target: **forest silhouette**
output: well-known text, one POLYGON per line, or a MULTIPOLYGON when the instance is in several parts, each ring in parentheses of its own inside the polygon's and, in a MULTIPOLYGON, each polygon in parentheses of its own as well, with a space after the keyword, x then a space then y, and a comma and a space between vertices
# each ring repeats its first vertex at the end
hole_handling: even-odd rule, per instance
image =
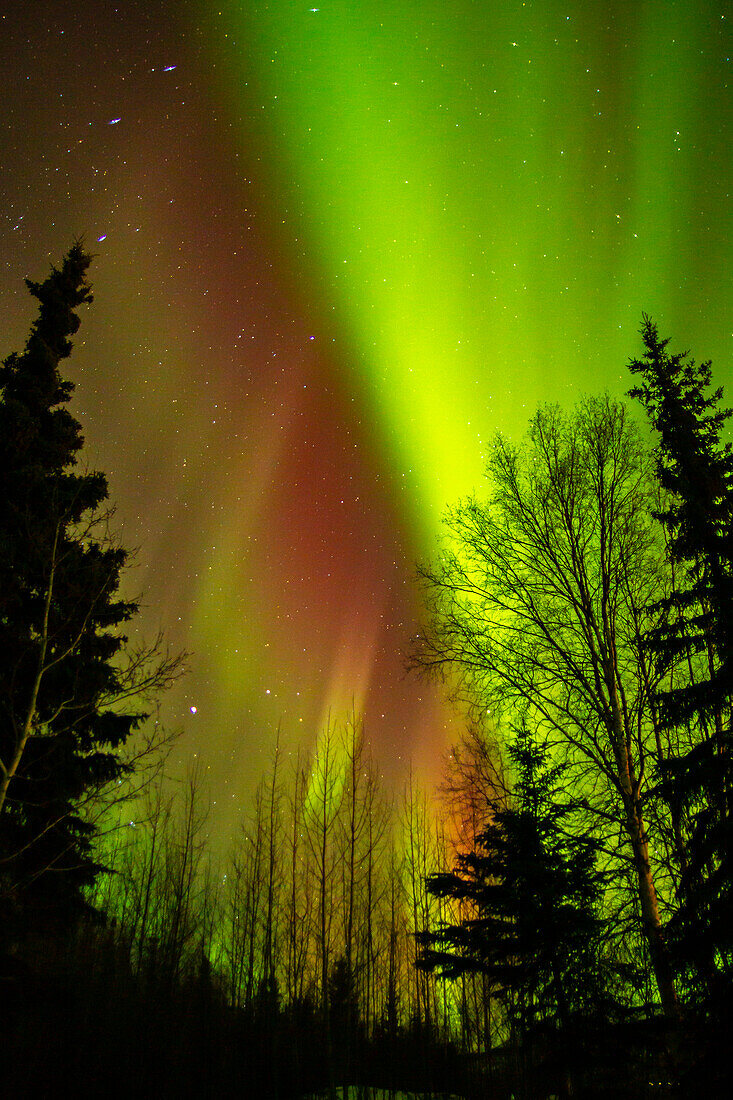
POLYGON ((186 655, 171 654, 160 636, 148 644, 130 641, 139 604, 119 595, 129 556, 116 539, 106 477, 82 468, 82 428, 66 408, 74 388, 59 372, 91 293, 87 278, 90 258, 78 242, 43 283, 26 283, 40 307, 25 349, 0 367, 0 1006, 5 1047, 3 1082, 9 1096, 51 1096, 70 1089, 137 1096, 347 1097, 367 1090, 471 1098, 729 1096, 733 1087, 725 1041, 731 990, 731 701, 733 690, 733 450, 723 439, 729 416, 709 365, 670 351, 650 317, 642 317, 642 357, 629 362, 631 403, 590 395, 571 409, 541 406, 519 445, 497 436, 489 453, 486 487, 448 510, 441 553, 418 568, 427 619, 407 658, 415 673, 439 678, 465 719, 465 733, 447 755, 440 791, 422 791, 410 771, 400 791, 385 787, 359 714, 329 716, 311 751, 285 752, 280 736, 228 856, 215 858, 207 843, 208 791, 200 764, 180 783, 165 775, 169 739, 155 720, 157 700, 182 672, 186 655), (642 408, 652 441, 634 417, 642 408))

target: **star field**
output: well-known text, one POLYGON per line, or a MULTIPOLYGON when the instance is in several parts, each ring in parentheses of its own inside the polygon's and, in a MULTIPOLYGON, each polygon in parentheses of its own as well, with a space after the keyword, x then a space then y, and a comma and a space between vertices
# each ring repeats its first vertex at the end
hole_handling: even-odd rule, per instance
POLYGON ((124 543, 140 548, 129 585, 144 594, 143 631, 161 630, 192 654, 189 676, 163 704, 163 719, 183 731, 177 755, 205 757, 217 805, 215 827, 226 835, 270 752, 279 721, 288 748, 313 744, 320 723, 355 703, 385 774, 399 778, 409 758, 431 776, 455 722, 436 689, 403 676, 403 653, 420 620, 413 564, 433 552, 444 505, 480 484, 486 445, 497 428, 517 438, 539 400, 569 402, 585 389, 625 392, 642 309, 678 344, 713 362, 721 383, 730 369, 730 45, 728 12, 720 2, 549 2, 349 3, 142 2, 79 4, 38 0, 5 4, 0 21, 0 55, 9 95, 0 125, 3 355, 22 345, 34 310, 21 279, 40 278, 80 234, 96 257, 90 273, 95 292, 69 363, 89 461, 108 473, 124 543))

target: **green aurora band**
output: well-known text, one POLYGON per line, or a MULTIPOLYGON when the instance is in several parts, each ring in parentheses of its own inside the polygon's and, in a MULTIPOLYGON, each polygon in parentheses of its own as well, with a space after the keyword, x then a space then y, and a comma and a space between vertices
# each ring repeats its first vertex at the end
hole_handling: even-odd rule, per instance
MULTIPOLYGON (((641 312, 651 312, 665 334, 721 367, 728 361, 729 240, 723 229, 729 207, 730 147, 727 136, 725 20, 715 3, 651 2, 476 2, 330 1, 313 8, 287 0, 259 4, 226 0, 217 12, 205 11, 214 110, 223 117, 246 182, 305 315, 330 353, 329 368, 340 408, 355 407, 364 430, 359 444, 401 524, 402 567, 434 553, 445 505, 481 485, 486 447, 496 429, 518 438, 539 401, 573 402, 581 392, 606 389, 620 397, 631 384, 624 364, 637 349, 641 312)), ((377 653, 385 648, 384 611, 356 593, 340 618, 331 621, 290 669, 291 680, 321 678, 320 728, 350 705, 365 710, 375 686, 377 653)), ((211 606, 232 575, 243 572, 241 534, 233 529, 195 595, 194 636, 211 638, 211 606)), ((452 720, 428 707, 399 735, 405 712, 393 714, 395 742, 434 772, 452 720)), ((254 624, 249 637, 273 633, 268 610, 279 580, 259 562, 251 568, 261 579, 215 628, 234 639, 245 613, 254 624)), ((237 659, 211 664, 212 696, 245 702, 237 659)), ((258 464, 273 474, 284 453, 265 431, 258 464)), ((294 361, 288 409, 294 417, 309 371, 294 361)), ((405 577, 377 575, 386 562, 375 559, 372 592, 405 584, 405 577)), ((317 605, 318 570, 308 563, 307 543, 300 551, 317 605)), ((248 665, 268 675, 267 659, 254 643, 248 665)), ((272 539, 277 508, 270 501, 266 526, 272 539)), ((273 490, 265 470, 255 501, 273 490)), ((376 732, 377 747, 384 754, 386 731, 376 732)))
POLYGON ((401 781, 411 758, 418 780, 437 779, 443 751, 460 723, 436 686, 403 675, 403 654, 420 622, 414 563, 434 555, 445 505, 481 486, 486 449, 497 429, 518 440, 539 401, 572 404, 582 391, 624 393, 632 383, 624 364, 638 351, 641 311, 650 312, 676 348, 713 360, 715 378, 730 388, 730 124, 728 19, 713 0, 441 0, 221 0, 141 0, 81 7, 69 0, 6 5, 0 51, 11 92, 0 130, 5 354, 22 346, 33 312, 21 276, 38 279, 80 233, 97 254, 91 272, 95 295, 68 363, 89 463, 108 472, 124 546, 141 546, 130 594, 146 593, 139 631, 191 651, 190 674, 162 700, 161 721, 183 731, 174 765, 182 771, 195 752, 212 780, 212 834, 227 844, 271 755, 279 722, 284 754, 315 745, 329 718, 342 723, 353 702, 384 776, 401 781))
POLYGON ((276 0, 270 4, 228 3, 211 31, 227 78, 221 89, 233 119, 249 119, 241 138, 266 164, 271 215, 290 250, 290 261, 317 302, 324 331, 338 333, 349 384, 363 406, 407 513, 418 553, 430 552, 444 505, 480 483, 483 444, 497 428, 518 434, 538 400, 568 400, 585 388, 622 392, 629 385, 623 366, 633 350, 642 309, 694 347, 699 332, 723 332, 728 243, 720 232, 728 173, 719 171, 728 158, 720 112, 711 109, 710 53, 718 48, 721 17, 717 5, 684 3, 497 2, 422 3, 327 2, 318 8, 276 0))

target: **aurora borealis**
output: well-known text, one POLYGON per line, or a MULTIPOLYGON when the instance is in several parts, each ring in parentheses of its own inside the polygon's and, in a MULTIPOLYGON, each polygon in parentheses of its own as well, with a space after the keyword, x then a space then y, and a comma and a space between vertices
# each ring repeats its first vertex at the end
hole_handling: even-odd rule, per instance
POLYGON ((3 356, 23 344, 34 308, 21 279, 41 277, 79 235, 93 252, 94 305, 86 311, 68 371, 78 385, 72 408, 84 425, 89 461, 108 472, 124 543, 141 548, 131 587, 145 591, 144 627, 191 651, 190 674, 163 704, 164 721, 184 728, 178 752, 204 756, 217 802, 217 825, 225 834, 268 756, 280 721, 287 746, 311 745, 329 709, 338 716, 354 701, 384 772, 399 777, 409 757, 427 773, 448 741, 451 718, 436 690, 403 675, 404 649, 419 620, 413 563, 433 553, 443 507, 481 482, 483 448, 497 428, 517 438, 538 401, 572 402, 583 390, 625 392, 642 310, 651 314, 675 346, 712 360, 717 381, 730 384, 730 22, 726 5, 705 0, 425 2, 200 2, 13 1, 3 6, 0 47, 7 101, 1 125, 3 356))

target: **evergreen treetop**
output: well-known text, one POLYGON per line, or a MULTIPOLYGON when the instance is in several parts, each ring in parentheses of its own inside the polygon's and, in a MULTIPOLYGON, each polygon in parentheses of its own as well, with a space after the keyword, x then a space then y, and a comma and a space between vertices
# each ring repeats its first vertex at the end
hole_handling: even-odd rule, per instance
POLYGON ((23 353, 9 355, 0 369, 0 859, 0 905, 24 913, 28 899, 54 919, 79 908, 83 890, 100 870, 92 854, 93 829, 81 809, 84 798, 124 770, 117 752, 144 716, 120 701, 134 692, 135 677, 123 659, 128 638, 119 629, 137 613, 138 603, 120 598, 117 591, 128 554, 108 535, 107 480, 100 472, 81 473, 75 467, 83 442, 81 426, 66 407, 74 386, 60 375, 59 364, 72 351, 71 339, 79 327, 78 307, 93 300, 86 277, 90 257, 78 242, 42 284, 27 280, 28 289, 41 305, 23 353))
POLYGON ((659 625, 649 638, 661 666, 670 667, 680 656, 702 655, 706 668, 682 686, 668 689, 659 694, 660 719, 664 725, 674 725, 701 714, 708 720, 719 707, 721 696, 730 696, 733 685, 733 449, 730 443, 721 443, 721 433, 732 411, 719 407, 723 394, 722 386, 711 392, 711 361, 697 365, 687 352, 671 354, 667 351, 669 340, 659 338, 657 326, 644 314, 641 332, 644 348, 643 358, 629 361, 630 372, 641 377, 641 383, 630 390, 630 395, 640 400, 659 439, 655 452, 656 476, 670 503, 656 515, 667 531, 670 559, 683 566, 684 580, 658 608, 663 614, 659 625))

